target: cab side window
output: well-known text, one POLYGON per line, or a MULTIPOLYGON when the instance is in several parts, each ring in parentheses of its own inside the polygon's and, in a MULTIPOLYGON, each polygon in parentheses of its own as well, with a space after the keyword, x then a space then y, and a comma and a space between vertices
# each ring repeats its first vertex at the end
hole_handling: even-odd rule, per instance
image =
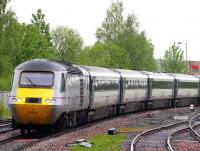
POLYGON ((61 82, 60 92, 64 92, 66 88, 65 83, 64 73, 63 75, 62 73, 61 82))

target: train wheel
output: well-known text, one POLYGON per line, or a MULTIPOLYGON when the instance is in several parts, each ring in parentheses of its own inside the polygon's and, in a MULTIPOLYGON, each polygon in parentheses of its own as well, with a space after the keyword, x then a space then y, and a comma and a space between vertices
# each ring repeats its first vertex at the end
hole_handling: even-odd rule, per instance
POLYGON ((24 128, 20 128, 20 132, 22 136, 25 134, 25 129, 24 128))
POLYGON ((83 125, 87 123, 88 116, 86 111, 82 111, 82 112, 77 113, 77 125, 83 125))
POLYGON ((46 134, 53 135, 55 133, 56 133, 55 127, 49 127, 51 128, 46 131, 48 133, 46 134))
POLYGON ((27 129, 28 135, 32 134, 31 133, 31 130, 29 129, 27 129))
POLYGON ((56 123, 56 131, 62 131, 66 130, 67 126, 67 118, 66 114, 62 114, 56 123))
POLYGON ((64 113, 61 117, 60 130, 62 131, 66 130, 67 126, 67 115, 65 114, 64 113))
POLYGON ((72 114, 68 114, 67 119, 68 119, 67 122, 67 127, 68 127, 72 128, 76 126, 76 114, 74 113, 70 113, 72 114))
POLYGON ((54 134, 56 132, 54 127, 52 127, 50 131, 51 131, 51 134, 54 134))
POLYGON ((14 121, 14 117, 12 117, 12 127, 13 129, 17 129, 17 125, 15 119, 14 121))

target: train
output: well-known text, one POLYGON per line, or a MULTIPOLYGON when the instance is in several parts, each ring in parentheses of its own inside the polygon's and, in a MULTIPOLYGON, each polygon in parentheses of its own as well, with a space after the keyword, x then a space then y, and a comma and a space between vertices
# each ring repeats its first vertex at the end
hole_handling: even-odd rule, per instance
POLYGON ((111 117, 129 112, 143 111, 160 108, 166 108, 182 106, 186 106, 191 104, 198 105, 200 104, 200 78, 192 75, 169 73, 159 73, 144 71, 138 71, 122 69, 117 69, 88 66, 78 65, 59 61, 44 59, 34 59, 25 62, 17 66, 14 71, 13 80, 8 105, 12 115, 12 124, 13 128, 19 128, 22 134, 33 129, 48 129, 52 132, 80 125, 103 118, 111 117))

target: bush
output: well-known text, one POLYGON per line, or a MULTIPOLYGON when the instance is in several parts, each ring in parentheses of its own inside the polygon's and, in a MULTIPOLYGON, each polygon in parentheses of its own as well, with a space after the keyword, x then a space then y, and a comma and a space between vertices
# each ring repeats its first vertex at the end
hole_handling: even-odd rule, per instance
POLYGON ((0 103, 0 118, 10 118, 11 117, 9 109, 6 107, 4 103, 3 104, 1 100, 0 103))
POLYGON ((12 75, 11 74, 6 76, 1 76, 0 79, 0 91, 9 91, 11 87, 11 81, 12 77, 11 79, 12 75))

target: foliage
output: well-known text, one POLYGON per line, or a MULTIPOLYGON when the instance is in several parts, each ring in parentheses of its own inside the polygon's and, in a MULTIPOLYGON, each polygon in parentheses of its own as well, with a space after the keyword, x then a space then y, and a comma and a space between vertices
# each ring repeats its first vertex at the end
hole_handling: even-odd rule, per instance
POLYGON ((0 100, 0 116, 1 120, 3 118, 10 118, 10 113, 8 109, 9 108, 6 108, 5 104, 1 103, 4 101, 0 100))
POLYGON ((155 70, 156 68, 155 62, 153 56, 154 47, 150 39, 148 39, 144 31, 140 32, 139 29, 139 24, 134 14, 130 14, 124 19, 123 12, 124 10, 122 1, 118 0, 112 3, 103 22, 101 27, 97 28, 96 34, 97 42, 92 46, 83 48, 83 40, 78 32, 72 28, 60 26, 50 31, 50 25, 45 20, 45 15, 40 8, 37 10, 36 14, 32 14, 31 23, 29 24, 19 23, 14 12, 10 9, 7 8, 8 4, 11 0, 1 0, 0 3, 0 72, 0 90, 8 90, 10 86, 12 74, 14 67, 25 61, 36 58, 42 58, 67 61, 68 62, 77 63, 87 65, 99 66, 111 68, 129 68, 137 70, 155 70))
POLYGON ((0 91, 10 90, 11 86, 11 83, 12 75, 10 72, 6 77, 5 75, 0 77, 0 91))
POLYGON ((187 69, 187 68, 186 64, 184 60, 183 51, 178 47, 174 45, 173 45, 169 47, 168 50, 165 51, 165 55, 161 61, 161 67, 163 72, 180 73, 186 73, 187 69))
POLYGON ((156 63, 153 57, 154 48, 152 42, 146 38, 145 33, 143 32, 136 34, 130 32, 126 34, 121 36, 119 41, 118 44, 119 45, 125 49, 126 49, 129 54, 131 62, 131 69, 136 70, 144 70, 155 71, 156 69, 156 63))
POLYGON ((52 30, 52 38, 54 47, 56 48, 56 52, 59 58, 60 59, 64 61, 71 62, 75 63, 77 61, 77 57, 80 53, 83 43, 83 41, 79 33, 73 29, 66 27, 60 26, 52 30))
POLYGON ((92 65, 92 61, 89 57, 89 53, 91 49, 93 46, 87 46, 83 48, 78 56, 77 63, 83 65, 92 65))
POLYGON ((130 64, 129 54, 127 53, 125 49, 121 48, 118 46, 112 43, 97 43, 97 44, 90 48, 88 48, 82 53, 81 53, 79 61, 80 64, 90 65, 97 66, 105 67, 110 68, 108 67, 115 68, 129 68, 130 64))
POLYGON ((103 22, 101 27, 97 28, 96 34, 97 42, 110 43, 114 43, 120 47, 125 49, 129 54, 130 60, 131 60, 131 64, 130 68, 136 70, 149 70, 153 71, 156 70, 156 65, 155 61, 153 57, 154 47, 151 41, 147 38, 145 33, 144 31, 140 32, 139 29, 139 24, 134 14, 128 14, 127 18, 128 19, 124 20, 123 13, 123 5, 122 1, 117 1, 112 3, 111 7, 107 10, 107 14, 106 17, 103 22))
POLYGON ((47 40, 50 46, 51 37, 50 33, 50 29, 49 24, 45 22, 44 17, 45 19, 45 14, 43 14, 41 9, 38 9, 36 14, 32 14, 32 18, 31 21, 32 25, 33 25, 38 29, 40 33, 44 35, 47 40))
POLYGON ((99 150, 106 151, 113 151, 111 150, 117 151, 121 151, 121 146, 122 142, 126 139, 126 135, 120 134, 118 135, 99 135, 92 139, 90 143, 92 144, 92 147, 90 148, 84 148, 80 146, 76 145, 77 146, 72 146, 72 151, 101 151, 99 150))
POLYGON ((40 58, 55 59, 56 57, 54 49, 51 44, 50 40, 51 40, 49 28, 49 24, 45 22, 45 15, 43 14, 41 9, 38 9, 38 10, 36 15, 32 14, 31 24, 22 24, 20 29, 21 39, 21 47, 18 58, 18 64, 25 61, 36 58, 40 58))
POLYGON ((124 9, 123 8, 123 3, 120 1, 116 1, 114 4, 114 1, 111 5, 110 9, 107 10, 107 15, 102 24, 101 28, 97 28, 96 35, 97 40, 100 42, 105 42, 105 43, 109 42, 113 42, 117 41, 120 35, 123 31, 123 17, 122 13, 124 9))
POLYGON ((7 5, 10 1, 11 0, 1 0, 0 3, 0 16, 4 15, 6 13, 6 9, 7 5))
POLYGON ((53 58, 55 57, 55 53, 53 47, 50 46, 47 38, 39 31, 37 27, 36 27, 31 24, 25 25, 27 24, 23 24, 21 28, 21 32, 22 36, 21 41, 21 49, 19 55, 19 61, 18 63, 24 62, 24 61, 36 58, 53 58))
POLYGON ((17 21, 15 14, 12 10, 6 8, 9 2, 9 0, 2 0, 0 3, 0 57, 1 55, 0 62, 0 89, 3 90, 8 90, 10 87, 11 76, 12 74, 13 68, 16 64, 16 60, 18 52, 20 48, 19 35, 19 30, 18 30, 20 25, 19 24, 17 21))
POLYGON ((29 24, 27 25, 18 23, 17 19, 14 12, 11 10, 6 9, 6 7, 9 1, 4 0, 0 2, 0 57, 1 55, 0 63, 0 89, 3 90, 9 90, 11 81, 12 73, 15 66, 24 61, 35 58, 55 58, 55 52, 52 46, 50 45, 49 40, 48 34, 49 30, 49 25, 45 23, 44 18, 44 16, 41 11, 36 15, 32 15, 36 17, 32 19, 33 24, 29 24))

